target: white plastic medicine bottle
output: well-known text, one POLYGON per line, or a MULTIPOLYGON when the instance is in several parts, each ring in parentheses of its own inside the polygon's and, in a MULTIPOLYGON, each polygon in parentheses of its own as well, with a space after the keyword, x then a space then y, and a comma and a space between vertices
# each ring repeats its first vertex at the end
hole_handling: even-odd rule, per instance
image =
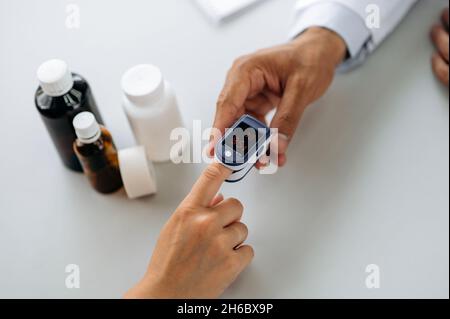
POLYGON ((173 129, 183 127, 183 122, 178 107, 177 99, 173 90, 169 83, 164 80, 159 68, 152 65, 138 65, 128 70, 123 76, 121 82, 123 93, 123 106, 131 127, 133 131, 137 142, 145 147, 148 156, 151 161, 158 162, 163 162, 171 160, 171 149, 177 145, 181 148, 174 152, 181 153, 186 145, 181 145, 179 142, 170 140, 170 136, 173 129))

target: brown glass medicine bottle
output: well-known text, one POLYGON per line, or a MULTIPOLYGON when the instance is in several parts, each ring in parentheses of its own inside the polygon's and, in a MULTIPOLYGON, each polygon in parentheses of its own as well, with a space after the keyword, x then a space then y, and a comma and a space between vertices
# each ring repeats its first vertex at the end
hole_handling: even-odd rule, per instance
POLYGON ((110 133, 105 127, 99 125, 94 115, 89 112, 81 112, 73 119, 73 124, 78 139, 73 144, 73 148, 83 168, 84 173, 88 178, 93 188, 99 192, 105 194, 115 192, 123 186, 122 180, 119 167, 118 154, 110 133))

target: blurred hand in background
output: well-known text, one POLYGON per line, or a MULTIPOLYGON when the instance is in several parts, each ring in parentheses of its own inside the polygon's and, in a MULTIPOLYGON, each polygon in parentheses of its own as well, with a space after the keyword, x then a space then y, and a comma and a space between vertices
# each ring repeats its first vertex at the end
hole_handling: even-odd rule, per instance
POLYGON ((437 50, 437 52, 433 55, 432 60, 433 71, 437 77, 445 86, 449 87, 449 10, 448 8, 443 11, 441 19, 441 23, 434 25, 431 31, 431 37, 434 44, 437 50))

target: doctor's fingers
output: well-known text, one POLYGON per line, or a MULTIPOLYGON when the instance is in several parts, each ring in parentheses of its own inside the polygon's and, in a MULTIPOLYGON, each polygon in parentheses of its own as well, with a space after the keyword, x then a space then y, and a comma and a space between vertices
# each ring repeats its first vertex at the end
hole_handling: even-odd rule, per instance
POLYGON ((278 134, 276 139, 278 143, 277 153, 281 155, 285 154, 287 150, 290 141, 294 135, 303 113, 304 108, 303 105, 305 104, 303 95, 304 91, 298 81, 291 79, 287 84, 280 104, 271 122, 271 128, 278 129, 278 134))
POLYGON ((259 66, 260 62, 257 57, 251 55, 239 58, 234 63, 227 76, 226 82, 217 102, 216 113, 214 124, 215 128, 219 129, 222 133, 244 114, 244 105, 247 100, 257 96, 257 95, 263 91, 266 84, 266 78, 263 69, 259 66))
POLYGON ((254 114, 258 117, 264 117, 271 111, 275 108, 279 107, 281 99, 278 95, 266 89, 260 93, 256 96, 252 98, 247 100, 245 104, 246 113, 254 114))
POLYGON ((249 99, 245 102, 245 109, 246 113, 252 112, 252 113, 260 116, 264 116, 272 110, 274 109, 275 105, 265 96, 261 94, 253 98, 249 99))

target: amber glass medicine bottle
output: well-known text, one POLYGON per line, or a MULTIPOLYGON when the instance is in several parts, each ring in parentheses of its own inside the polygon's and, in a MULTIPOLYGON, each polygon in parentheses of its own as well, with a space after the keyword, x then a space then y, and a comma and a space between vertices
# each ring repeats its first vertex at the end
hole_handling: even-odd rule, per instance
POLYGON ((84 173, 88 178, 93 188, 99 192, 105 194, 112 193, 120 189, 123 185, 118 162, 118 154, 110 133, 105 127, 99 125, 94 115, 89 112, 81 112, 73 119, 73 126, 78 139, 73 144, 73 148, 83 168, 84 173))

